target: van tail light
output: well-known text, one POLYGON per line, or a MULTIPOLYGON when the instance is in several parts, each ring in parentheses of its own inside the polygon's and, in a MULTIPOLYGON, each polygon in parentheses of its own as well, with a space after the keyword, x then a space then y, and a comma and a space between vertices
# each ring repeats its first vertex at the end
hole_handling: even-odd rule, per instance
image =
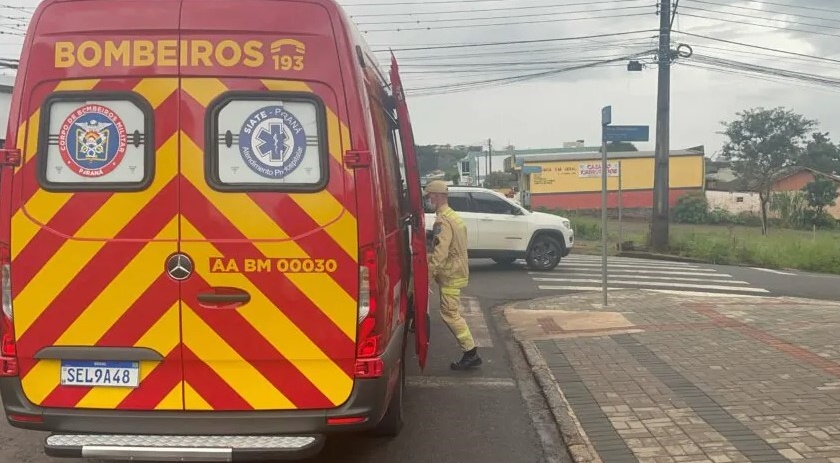
POLYGON ((13 321, 13 315, 11 293, 11 262, 9 249, 8 245, 0 244, 0 303, 2 303, 2 314, 0 314, 0 377, 17 376, 18 372, 17 353, 13 321))
POLYGON ((382 342, 381 323, 379 316, 380 301, 378 280, 380 269, 380 257, 376 247, 366 247, 361 250, 362 259, 359 269, 358 321, 359 325, 357 343, 355 376, 360 377, 376 377, 381 376, 383 367, 382 360, 378 358, 383 347, 382 342))

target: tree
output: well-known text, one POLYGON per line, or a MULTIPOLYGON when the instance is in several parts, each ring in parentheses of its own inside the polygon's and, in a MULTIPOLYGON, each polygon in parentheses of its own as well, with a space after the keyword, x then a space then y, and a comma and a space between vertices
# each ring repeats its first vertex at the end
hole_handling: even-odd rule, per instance
POLYGON ((729 122, 723 122, 725 130, 721 133, 727 137, 721 152, 733 161, 733 169, 749 189, 759 194, 761 210, 762 234, 767 235, 767 209, 773 184, 777 177, 799 161, 804 151, 808 134, 818 123, 781 107, 770 109, 759 107, 738 112, 739 119, 729 122))
POLYGON ((834 181, 823 178, 818 178, 803 187, 802 190, 809 206, 814 213, 815 218, 822 217, 826 208, 835 205, 837 197, 840 196, 838 192, 838 186, 834 181))
POLYGON ((510 188, 514 185, 516 180, 514 175, 509 173, 501 172, 490 172, 485 178, 485 188, 496 189, 503 189, 510 188))
POLYGON ((837 145, 830 141, 828 133, 817 132, 812 134, 812 138, 808 143, 799 164, 800 166, 809 168, 829 174, 835 174, 840 173, 840 149, 837 145))

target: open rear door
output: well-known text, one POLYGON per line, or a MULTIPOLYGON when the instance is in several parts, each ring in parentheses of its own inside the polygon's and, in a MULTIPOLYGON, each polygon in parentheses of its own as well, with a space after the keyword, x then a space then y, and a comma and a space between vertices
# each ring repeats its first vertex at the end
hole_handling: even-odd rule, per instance
POLYGON ((396 60, 392 53, 391 81, 396 107, 402 151, 404 153, 407 175, 412 180, 407 182, 412 218, 411 237, 414 295, 413 301, 414 327, 416 343, 416 349, 421 369, 425 367, 430 337, 429 325, 428 296, 429 281, 425 232, 423 200, 419 179, 419 168, 416 156, 414 139, 408 110, 396 60))

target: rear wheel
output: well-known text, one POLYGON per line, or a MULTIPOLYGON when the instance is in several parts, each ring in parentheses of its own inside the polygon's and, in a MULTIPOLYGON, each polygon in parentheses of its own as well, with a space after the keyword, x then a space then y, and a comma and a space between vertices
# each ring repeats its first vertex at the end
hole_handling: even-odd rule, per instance
POLYGON ((528 266, 535 270, 545 271, 554 269, 559 264, 561 257, 563 248, 559 241, 551 236, 543 234, 537 237, 527 255, 526 259, 528 266))
POLYGON ((372 433, 374 436, 392 438, 397 437, 400 433, 404 425, 404 419, 403 398, 406 381, 405 350, 406 342, 404 342, 402 351, 402 360, 400 364, 399 378, 395 387, 395 390, 389 403, 387 411, 378 425, 374 428, 372 433))

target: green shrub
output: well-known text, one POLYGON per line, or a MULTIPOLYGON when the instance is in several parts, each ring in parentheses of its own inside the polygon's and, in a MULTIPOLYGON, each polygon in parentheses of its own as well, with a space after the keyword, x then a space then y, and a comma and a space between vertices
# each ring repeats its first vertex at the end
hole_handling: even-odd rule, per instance
POLYGON ((698 224, 707 223, 709 208, 709 204, 704 192, 692 192, 681 195, 673 209, 673 220, 678 223, 683 223, 698 224))

